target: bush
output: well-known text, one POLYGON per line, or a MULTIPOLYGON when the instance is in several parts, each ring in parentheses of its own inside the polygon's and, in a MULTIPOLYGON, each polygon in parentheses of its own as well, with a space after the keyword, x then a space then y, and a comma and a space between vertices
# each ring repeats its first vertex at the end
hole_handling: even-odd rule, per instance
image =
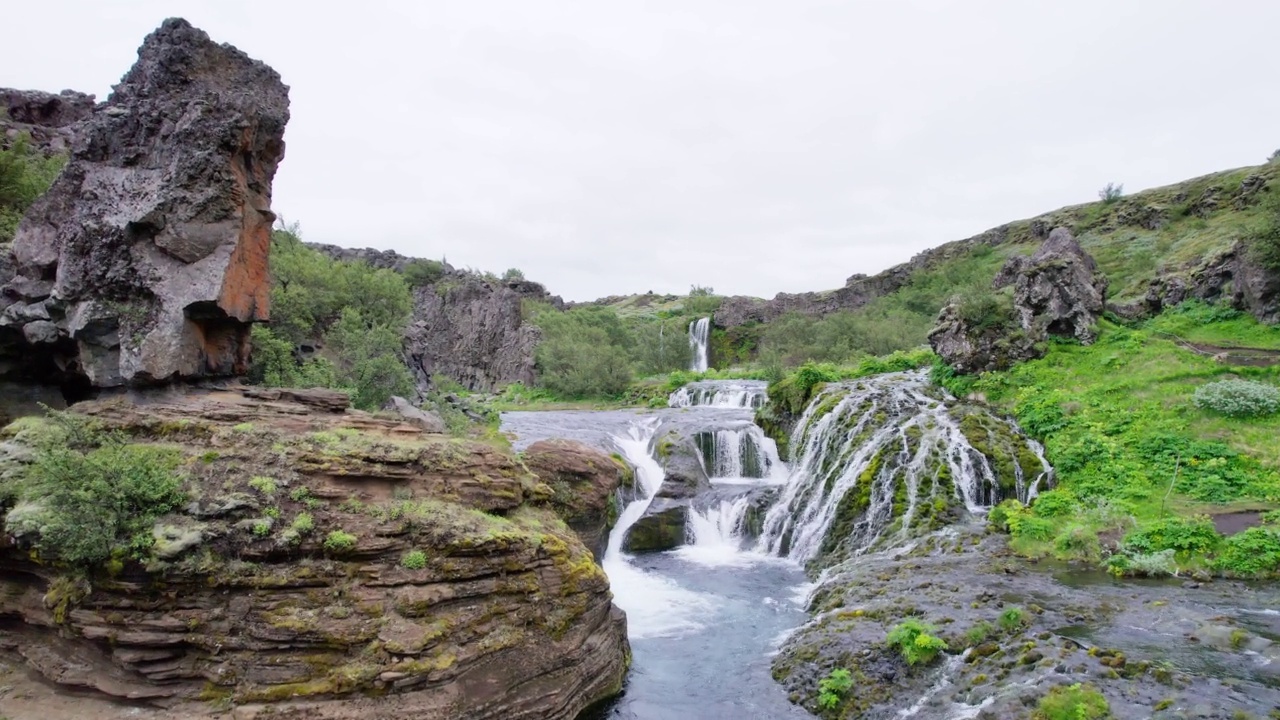
POLYGON ((1193 403, 1199 408, 1230 417, 1261 417, 1275 414, 1280 408, 1280 390, 1271 385, 1253 381, 1233 379, 1208 383, 1197 388, 1193 396, 1193 403))
POLYGON ((1033 716, 1034 720, 1103 720, 1111 716, 1109 703, 1093 685, 1079 683, 1069 686, 1059 686, 1052 689, 1040 700, 1033 716))
POLYGON ((525 277, 522 271, 516 268, 507 269, 502 276, 502 280, 508 282, 525 280, 525 277))
POLYGON ((1190 518, 1166 518, 1152 522, 1126 535, 1123 542, 1124 548, 1131 554, 1145 554, 1168 550, 1179 552, 1198 553, 1208 552, 1217 547, 1221 539, 1212 522, 1206 515, 1190 518))
POLYGON ((1080 525, 1070 525, 1057 535, 1054 541, 1054 547, 1059 556, 1065 559, 1085 561, 1097 561, 1101 556, 1101 546, 1097 534, 1088 528, 1080 525))
POLYGON ((1009 524, 1011 535, 1016 539, 1024 539, 1039 542, 1045 542, 1053 539, 1055 530, 1053 521, 1027 514, 1015 519, 1011 518, 1009 524))
POLYGON ((355 535, 339 530, 334 530, 328 534, 323 544, 325 549, 337 553, 347 552, 351 550, 356 546, 357 538, 355 535))
POLYGON ((1123 195, 1123 184, 1118 184, 1109 182, 1097 193, 1102 202, 1109 204, 1119 200, 1123 195))
POLYGON ((269 497, 274 495, 277 489, 276 481, 270 477, 258 476, 250 478, 249 485, 263 495, 269 497))
POLYGON ((1110 571, 1117 576, 1132 575, 1147 577, 1157 577, 1172 576, 1177 574, 1178 568, 1173 550, 1169 549, 1153 553, 1115 554, 1108 558, 1108 566, 1110 571))
POLYGON ((937 628, 914 618, 908 618, 891 629, 886 638, 886 643, 889 647, 898 649, 904 659, 910 665, 929 664, 946 648, 946 643, 934 635, 937 628))
POLYGON ((309 534, 314 530, 314 521, 313 516, 309 513, 304 512, 299 514, 293 521, 290 527, 297 535, 302 536, 309 534))
POLYGON ((402 272, 406 282, 413 287, 420 287, 430 285, 442 278, 445 273, 445 267, 443 263, 433 260, 415 259, 406 264, 402 272))
MULTIPOLYGON (((84 430, 71 430, 50 437, 62 441, 38 447, 23 496, 42 507, 37 548, 41 555, 56 558, 69 565, 88 566, 106 561, 117 550, 126 551, 136 558, 145 558, 154 541, 151 532, 157 518, 181 505, 186 499, 178 469, 182 458, 174 449, 125 444, 110 436, 93 437, 78 435, 84 430), (100 442, 99 447, 85 447, 100 442)), ((51 413, 52 421, 73 426, 82 421, 51 413)))
POLYGON ((407 569, 418 570, 425 568, 427 563, 426 555, 423 551, 414 549, 408 552, 401 558, 401 565, 407 569))
POLYGON ((1039 494, 1035 499, 1032 505, 1032 509, 1035 515, 1045 518, 1055 518, 1074 514, 1079 508, 1078 499, 1067 489, 1054 489, 1039 494))
POLYGON ((532 321, 542 330, 542 340, 537 347, 535 355, 542 385, 557 396, 571 399, 618 396, 626 390, 632 379, 630 352, 634 341, 612 308, 580 307, 562 313, 546 306, 534 308, 532 321))
POLYGON ((840 668, 831 671, 826 678, 820 679, 819 686, 818 706, 824 709, 833 709, 838 706, 845 695, 852 687, 853 683, 850 671, 846 669, 840 668))
POLYGON ((1224 541, 1221 554, 1215 562, 1215 568, 1228 574, 1240 576, 1253 576, 1274 573, 1280 566, 1280 534, 1273 529, 1260 527, 1253 527, 1229 537, 1224 541))
POLYGON ((1009 607, 1000 614, 997 623, 1001 629, 1007 632, 1014 632, 1022 629, 1026 624, 1025 612, 1019 607, 1009 607))
POLYGON ((23 215, 30 205, 48 190, 59 173, 66 160, 65 156, 44 157, 38 149, 31 147, 28 135, 22 134, 17 137, 8 149, 0 149, 0 245, 12 239, 23 215))

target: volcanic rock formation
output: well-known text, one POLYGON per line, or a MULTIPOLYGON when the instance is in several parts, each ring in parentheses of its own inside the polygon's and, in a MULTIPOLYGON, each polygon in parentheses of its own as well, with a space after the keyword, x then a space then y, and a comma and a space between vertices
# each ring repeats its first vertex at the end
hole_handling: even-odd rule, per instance
MULTIPOLYGON (((220 45, 182 19, 169 19, 143 41, 137 61, 102 106, 72 132, 75 141, 71 159, 48 193, 29 209, 14 238, 10 274, 0 292, 0 378, 59 384, 69 390, 159 383, 175 379, 241 373, 247 368, 249 324, 267 318, 269 297, 268 254, 273 214, 270 209, 271 183, 284 152, 283 131, 289 116, 287 89, 275 71, 228 45, 220 45)), ((20 114, 39 120, 44 108, 58 118, 83 116, 83 96, 68 97, 60 103, 20 105, 20 114)))

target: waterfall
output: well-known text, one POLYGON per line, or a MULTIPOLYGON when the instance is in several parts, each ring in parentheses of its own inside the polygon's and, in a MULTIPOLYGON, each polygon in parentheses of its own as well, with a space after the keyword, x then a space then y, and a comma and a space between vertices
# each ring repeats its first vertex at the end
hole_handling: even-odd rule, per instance
POLYGON ((928 381, 925 370, 877 376, 828 386, 808 405, 792 436, 792 472, 779 498, 766 515, 758 549, 806 563, 820 556, 857 554, 937 528, 966 514, 980 513, 1005 497, 1030 498, 1052 475, 1038 445, 1026 438, 1015 425, 978 408, 950 408, 951 398, 928 381))
POLYGON ((706 372, 708 368, 708 341, 710 325, 710 318, 704 317, 691 322, 689 326, 689 342, 694 354, 690 369, 695 372, 706 372))
POLYGON ((766 383, 762 381, 745 381, 702 381, 691 383, 680 388, 669 396, 668 405, 672 407, 695 407, 740 408, 754 409, 762 407, 766 399, 766 383))
POLYGON ((776 443, 765 435, 758 426, 748 425, 743 427, 699 432, 694 437, 702 457, 704 470, 713 482, 739 482, 745 480, 749 482, 770 481, 781 484, 787 480, 787 468, 778 455, 776 443))
POLYGON ((624 435, 612 436, 613 443, 634 468, 638 494, 621 512, 610 535, 602 565, 609 578, 615 601, 628 615, 628 634, 632 639, 677 635, 702 629, 701 619, 713 613, 714 603, 710 597, 684 589, 668 578, 644 571, 632 564, 632 559, 622 551, 623 542, 629 530, 645 513, 662 484, 664 472, 652 453, 652 445, 661 421, 659 417, 646 417, 633 424, 624 435))

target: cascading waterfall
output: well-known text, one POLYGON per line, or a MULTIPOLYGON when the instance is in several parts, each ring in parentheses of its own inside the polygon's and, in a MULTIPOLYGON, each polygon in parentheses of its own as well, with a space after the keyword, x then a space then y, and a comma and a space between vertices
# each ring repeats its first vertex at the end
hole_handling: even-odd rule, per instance
POLYGON ((882 375, 828 386, 808 405, 792 436, 792 472, 777 502, 766 513, 759 549, 806 563, 822 555, 854 555, 938 527, 966 512, 979 513, 1007 496, 1026 500, 1051 478, 1051 469, 1037 444, 1025 437, 1017 427, 978 408, 949 408, 945 392, 929 384, 925 371, 882 375))
POLYGON ((693 353, 693 357, 690 368, 693 372, 704 372, 708 370, 708 344, 710 325, 710 318, 704 317, 691 322, 689 326, 689 340, 693 353))
POLYGON ((702 626, 698 619, 713 607, 710 598, 682 588, 669 579, 638 569, 621 549, 629 530, 645 513, 662 484, 664 472, 652 453, 653 441, 661 421, 656 417, 647 417, 632 425, 625 436, 613 436, 613 443, 634 468, 639 495, 623 509, 611 531, 602 565, 610 580, 615 603, 628 613, 628 636, 637 638, 672 635, 698 629, 702 626))
POLYGON ((778 455, 776 443, 765 435, 758 426, 749 425, 744 427, 700 432, 695 435, 695 441, 701 452, 704 469, 713 482, 753 482, 766 481, 780 484, 787 479, 787 468, 778 455))
POLYGON ((700 381, 683 386, 670 395, 668 403, 670 407, 761 408, 767 399, 766 390, 767 383, 759 381, 700 381))

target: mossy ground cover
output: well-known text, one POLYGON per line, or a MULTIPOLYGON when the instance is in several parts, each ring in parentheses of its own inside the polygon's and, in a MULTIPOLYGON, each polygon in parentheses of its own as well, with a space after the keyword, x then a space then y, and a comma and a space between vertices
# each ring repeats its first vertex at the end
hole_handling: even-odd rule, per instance
MULTIPOLYGON (((1176 328, 1181 336, 1233 340, 1235 345, 1272 341, 1277 331, 1238 314, 1193 306, 1164 314, 1136 328, 1103 321, 1098 342, 1088 347, 1066 342, 1052 345, 1047 356, 1004 372, 984 374, 975 380, 945 380, 954 392, 976 393, 1015 416, 1025 430, 1044 441, 1048 459, 1056 467, 1059 491, 1046 497, 1029 517, 1002 523, 1014 531, 1014 547, 1028 554, 1056 554, 1077 559, 1099 560, 1108 549, 1133 552, 1175 550, 1179 566, 1247 575, 1280 571, 1280 563, 1268 568, 1232 566, 1233 544, 1244 541, 1219 539, 1195 548, 1160 542, 1132 548, 1127 540, 1171 519, 1243 510, 1268 510, 1280 503, 1280 417, 1230 418, 1196 406, 1192 401, 1197 386, 1235 376, 1271 385, 1280 384, 1280 367, 1232 366, 1186 348, 1168 334, 1176 328), (1101 533, 1105 542, 1092 542, 1101 533)), ((1276 546, 1280 552, 1280 534, 1261 530, 1276 546)))

